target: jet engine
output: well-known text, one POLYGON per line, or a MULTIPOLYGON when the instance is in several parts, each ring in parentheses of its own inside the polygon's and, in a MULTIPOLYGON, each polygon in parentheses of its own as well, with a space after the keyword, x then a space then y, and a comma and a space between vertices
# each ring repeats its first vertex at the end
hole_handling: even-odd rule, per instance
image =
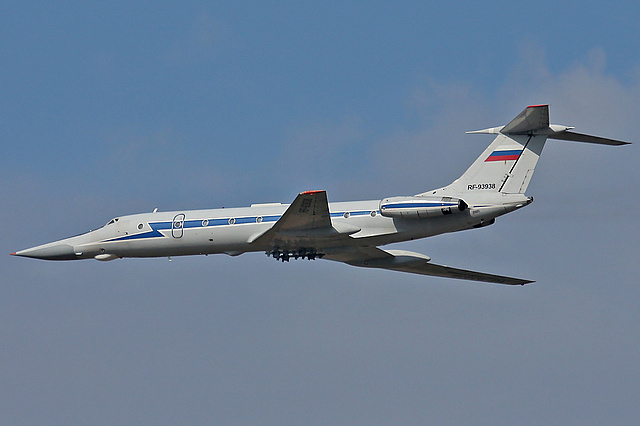
POLYGON ((400 196, 398 197, 392 197, 383 199, 380 203, 380 211, 383 216, 395 218, 408 218, 419 219, 423 218, 447 215, 462 212, 469 207, 463 200, 451 197, 400 196))

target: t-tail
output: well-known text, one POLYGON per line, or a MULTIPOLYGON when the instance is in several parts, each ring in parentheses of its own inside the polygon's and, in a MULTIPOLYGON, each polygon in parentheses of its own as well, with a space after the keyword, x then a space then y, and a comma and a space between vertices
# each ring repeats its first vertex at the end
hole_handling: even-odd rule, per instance
POLYGON ((447 186, 439 189, 419 194, 418 196, 440 196, 458 197, 462 199, 474 198, 481 194, 525 194, 547 139, 554 139, 610 145, 625 145, 627 142, 572 132, 573 127, 549 124, 549 105, 533 105, 526 108, 507 125, 469 132, 474 134, 478 133, 497 134, 496 138, 459 179, 447 186))

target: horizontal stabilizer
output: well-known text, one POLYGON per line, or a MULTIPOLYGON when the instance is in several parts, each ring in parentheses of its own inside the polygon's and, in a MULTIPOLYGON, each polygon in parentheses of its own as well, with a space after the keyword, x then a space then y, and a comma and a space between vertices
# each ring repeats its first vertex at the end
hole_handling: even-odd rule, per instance
POLYGON ((616 146, 630 144, 629 142, 572 132, 570 131, 573 127, 549 124, 549 105, 534 105, 526 108, 516 117, 506 125, 479 130, 465 132, 468 134, 494 134, 517 135, 545 135, 550 139, 573 141, 616 146))
POLYGON ((616 146, 631 144, 628 142, 595 136, 584 134, 567 131, 562 131, 560 132, 555 132, 549 135, 547 138, 552 139, 582 142, 616 146))

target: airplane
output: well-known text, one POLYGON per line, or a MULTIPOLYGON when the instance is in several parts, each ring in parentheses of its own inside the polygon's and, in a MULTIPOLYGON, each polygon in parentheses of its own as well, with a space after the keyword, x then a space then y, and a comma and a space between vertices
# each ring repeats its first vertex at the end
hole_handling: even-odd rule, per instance
POLYGON ((531 204, 534 198, 525 194, 546 141, 552 139, 610 145, 627 145, 627 142, 572 132, 573 127, 549 124, 549 105, 533 105, 527 107, 506 125, 471 132, 497 135, 493 141, 466 171, 462 176, 447 186, 410 196, 395 196, 377 200, 329 203, 325 189, 300 192, 291 204, 272 203, 253 204, 249 207, 182 211, 142 213, 114 218, 101 228, 83 234, 16 252, 11 255, 46 260, 95 259, 105 261, 123 258, 167 257, 193 255, 224 254, 235 256, 249 252, 261 252, 283 262, 300 259, 327 259, 359 267, 378 268, 424 275, 511 285, 524 285, 535 281, 450 267, 432 263, 430 256, 403 250, 381 249, 384 245, 492 225, 498 217, 531 204))

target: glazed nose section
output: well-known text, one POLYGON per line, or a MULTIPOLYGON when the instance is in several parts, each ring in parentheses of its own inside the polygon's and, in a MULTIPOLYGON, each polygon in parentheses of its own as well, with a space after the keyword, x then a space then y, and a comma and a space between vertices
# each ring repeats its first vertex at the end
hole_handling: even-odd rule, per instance
POLYGON ((79 257, 75 253, 73 247, 67 244, 48 244, 46 245, 23 250, 12 254, 12 255, 32 258, 46 260, 75 260, 79 257))

